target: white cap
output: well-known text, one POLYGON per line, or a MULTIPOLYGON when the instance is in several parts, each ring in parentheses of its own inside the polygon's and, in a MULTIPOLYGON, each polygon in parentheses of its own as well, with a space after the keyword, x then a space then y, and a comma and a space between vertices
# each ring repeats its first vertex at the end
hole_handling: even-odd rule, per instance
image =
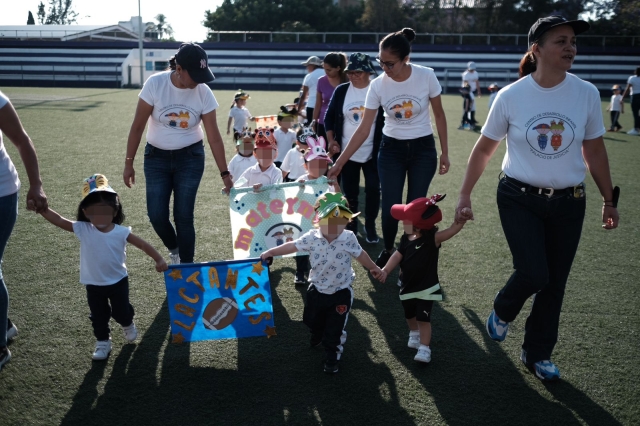
POLYGON ((303 65, 308 66, 306 65, 311 65, 322 66, 323 64, 323 60, 316 56, 311 56, 305 61, 300 63, 303 65))
POLYGON ((469 63, 468 61, 467 68, 470 70, 474 70, 476 69, 476 65, 475 62, 471 61, 469 63))

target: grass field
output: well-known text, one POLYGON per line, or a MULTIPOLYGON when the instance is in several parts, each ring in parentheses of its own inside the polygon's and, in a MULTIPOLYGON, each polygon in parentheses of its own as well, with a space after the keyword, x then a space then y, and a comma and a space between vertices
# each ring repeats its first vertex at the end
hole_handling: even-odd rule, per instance
MULTIPOLYGON (((3 270, 10 295, 9 315, 19 328, 19 336, 10 346, 14 358, 0 371, 0 425, 119 425, 123 424, 212 425, 349 425, 532 425, 552 423, 559 425, 631 425, 640 423, 639 330, 640 190, 640 138, 618 133, 605 135, 614 182, 622 188, 620 229, 608 233, 600 227, 600 197, 591 178, 587 177, 587 213, 582 240, 568 284, 554 360, 560 367, 564 380, 546 386, 533 377, 518 361, 527 307, 512 325, 508 339, 500 345, 488 339, 483 326, 494 296, 509 276, 512 266, 495 205, 495 188, 504 150, 503 143, 474 191, 475 220, 441 249, 440 278, 448 297, 434 308, 433 362, 425 367, 413 361, 414 351, 406 348, 407 332, 393 275, 385 285, 375 282, 359 267, 354 285, 356 298, 347 328, 349 335, 339 375, 331 377, 321 373, 322 352, 307 349, 308 333, 301 321, 304 291, 293 286, 294 260, 276 260, 271 272, 277 337, 234 340, 177 345, 169 343, 169 322, 163 280, 144 253, 130 246, 128 264, 131 280, 131 298, 140 335, 138 344, 126 344, 119 328, 114 322, 113 351, 107 363, 90 361, 94 343, 84 290, 78 282, 78 240, 24 209, 27 178, 16 151, 9 142, 5 142, 24 182, 19 217, 4 258, 3 270)), ((136 160, 137 186, 127 190, 121 180, 126 140, 137 100, 136 90, 2 88, 13 101, 38 151, 44 187, 53 209, 72 219, 78 206, 82 179, 96 172, 104 173, 122 198, 129 227, 160 249, 162 245, 147 221, 141 151, 136 160)), ((221 182, 209 151, 196 209, 196 262, 232 258, 227 198, 220 194, 221 182)), ((450 222, 466 162, 478 134, 458 130, 461 99, 457 96, 443 97, 449 123, 451 172, 435 178, 429 191, 449 194, 442 204, 445 225, 450 222)), ((296 93, 253 92, 248 107, 254 115, 275 114, 279 105, 292 101, 296 93)), ((224 131, 232 92, 213 91, 221 105, 218 123, 224 131)), ((478 99, 478 121, 485 119, 487 98, 478 99)), ((383 245, 362 245, 375 259, 383 245)), ((630 107, 620 120, 626 131, 631 127, 630 107)), ((230 139, 225 136, 228 161, 234 153, 230 139)))

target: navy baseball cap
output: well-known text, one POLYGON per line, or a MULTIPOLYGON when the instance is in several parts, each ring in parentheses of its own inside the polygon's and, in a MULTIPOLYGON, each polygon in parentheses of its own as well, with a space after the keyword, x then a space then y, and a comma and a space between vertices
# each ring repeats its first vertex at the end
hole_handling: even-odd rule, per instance
POLYGON ((176 62, 183 68, 188 71, 189 75, 193 81, 199 84, 213 81, 215 78, 208 66, 208 58, 204 49, 196 43, 183 43, 176 54, 175 57, 176 62))
POLYGON ((528 42, 529 46, 538 41, 545 32, 552 28, 563 25, 570 25, 573 29, 576 36, 590 29, 590 24, 582 20, 576 20, 570 21, 559 15, 552 15, 550 16, 538 19, 531 27, 528 34, 528 42))

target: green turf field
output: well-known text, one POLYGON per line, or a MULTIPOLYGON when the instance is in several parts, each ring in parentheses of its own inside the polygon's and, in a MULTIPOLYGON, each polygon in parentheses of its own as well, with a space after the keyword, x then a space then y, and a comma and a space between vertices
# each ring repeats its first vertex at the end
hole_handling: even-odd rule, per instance
MULTIPOLYGON (((154 262, 130 245, 128 263, 131 280, 131 298, 140 335, 138 343, 126 345, 119 326, 113 322, 113 350, 108 362, 91 362, 94 340, 83 286, 78 283, 79 245, 77 239, 23 208, 27 177, 13 144, 5 142, 24 182, 18 221, 4 257, 3 270, 10 295, 9 314, 20 334, 10 346, 14 358, 0 371, 0 425, 264 425, 439 425, 638 424, 640 416, 639 331, 640 190, 640 137, 617 133, 605 134, 614 183, 622 187, 620 229, 608 232, 600 228, 600 194, 587 176, 588 207, 582 240, 569 280, 554 359, 561 369, 563 380, 546 386, 533 377, 518 360, 528 304, 504 343, 489 341, 483 326, 494 296, 513 269, 495 205, 495 188, 504 150, 503 143, 476 187, 473 198, 476 221, 468 223, 460 234, 442 246, 439 277, 448 297, 434 307, 432 363, 424 366, 413 361, 414 351, 406 348, 408 332, 398 298, 395 273, 384 285, 374 281, 359 266, 354 286, 356 298, 347 328, 349 336, 339 374, 327 377, 322 371, 322 351, 309 350, 307 328, 301 323, 304 291, 293 286, 294 260, 276 260, 271 272, 277 336, 177 345, 169 343, 169 322, 162 274, 154 272, 154 262)), ((136 158, 137 186, 126 190, 122 181, 125 145, 137 100, 137 90, 2 88, 14 104, 39 153, 43 183, 52 208, 72 219, 80 200, 82 179, 97 172, 104 173, 121 196, 127 218, 125 224, 165 253, 146 216, 142 152, 136 158)), ((220 194, 221 182, 210 152, 196 207, 196 262, 232 258, 227 197, 220 194)), ((448 193, 442 204, 445 225, 450 223, 467 158, 479 134, 458 129, 461 106, 460 96, 449 95, 443 101, 449 122, 450 174, 435 177, 429 192, 448 193)), ((297 93, 253 92, 247 106, 254 115, 275 114, 281 104, 291 102, 297 93)), ((220 104, 218 124, 224 132, 232 91, 214 91, 220 104)), ((487 97, 478 98, 477 118, 481 123, 486 116, 487 97)), ((374 260, 383 245, 362 243, 374 260)), ((620 120, 626 131, 631 127, 630 106, 620 120)), ((235 151, 229 137, 225 136, 228 162, 235 151)))

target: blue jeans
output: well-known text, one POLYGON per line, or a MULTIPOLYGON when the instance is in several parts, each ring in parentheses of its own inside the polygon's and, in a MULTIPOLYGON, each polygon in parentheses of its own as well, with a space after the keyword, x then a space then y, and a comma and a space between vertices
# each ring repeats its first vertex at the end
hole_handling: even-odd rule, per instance
POLYGON ((389 250, 393 249, 398 229, 398 221, 391 216, 391 205, 403 203, 402 196, 406 177, 408 176, 408 187, 406 203, 427 195, 430 183, 435 174, 437 167, 437 154, 433 135, 426 136, 410 140, 399 140, 383 135, 378 156, 378 169, 381 186, 381 209, 382 227, 385 249, 389 250))
POLYGON ((0 347, 6 347, 7 343, 6 333, 7 329, 7 324, 9 297, 7 288, 4 282, 1 268, 3 255, 9 238, 16 222, 18 211, 18 192, 7 196, 0 197, 0 347))
POLYGON ((365 185, 365 207, 364 211, 365 223, 365 228, 368 233, 375 229, 375 221, 378 215, 380 204, 380 182, 376 162, 373 158, 364 163, 360 163, 353 161, 347 161, 341 171, 341 186, 344 194, 349 204, 350 209, 355 212, 359 211, 359 204, 360 178, 361 170, 364 175, 365 185))
POLYGON ((586 197, 575 198, 572 192, 549 197, 522 191, 522 187, 504 177, 500 180, 497 190, 497 202, 502 226, 513 257, 514 272, 495 298, 494 305, 495 312, 501 320, 509 322, 514 320, 530 296, 535 295, 531 311, 526 321, 523 346, 528 364, 550 359, 557 340, 560 314, 566 284, 580 239, 585 211, 586 197))
POLYGON ((177 150, 162 150, 147 143, 144 155, 144 170, 146 181, 147 213, 154 229, 166 247, 170 250, 179 249, 180 258, 182 263, 194 263, 195 243, 194 211, 197 192, 204 171, 205 161, 204 144, 200 141, 187 147, 177 150), (175 230, 170 220, 169 207, 172 193, 174 198, 173 203, 173 216, 175 224, 175 230))

